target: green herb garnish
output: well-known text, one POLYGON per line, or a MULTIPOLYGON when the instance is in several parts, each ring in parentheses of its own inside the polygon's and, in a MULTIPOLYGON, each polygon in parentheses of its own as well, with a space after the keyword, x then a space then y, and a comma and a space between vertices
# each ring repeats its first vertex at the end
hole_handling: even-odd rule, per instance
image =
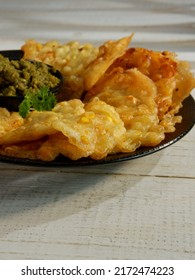
POLYGON ((45 110, 48 111, 52 109, 55 105, 57 103, 55 95, 46 87, 44 87, 40 89, 35 93, 33 92, 26 92, 24 99, 19 106, 19 114, 24 118, 26 117, 30 110, 45 111, 45 110))

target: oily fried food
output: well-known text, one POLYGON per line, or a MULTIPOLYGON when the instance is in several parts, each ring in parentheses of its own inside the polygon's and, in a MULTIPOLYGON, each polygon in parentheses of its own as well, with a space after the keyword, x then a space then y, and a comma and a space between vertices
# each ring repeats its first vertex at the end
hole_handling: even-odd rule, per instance
POLYGON ((119 58, 113 63, 108 71, 109 73, 113 69, 117 67, 121 67, 124 69, 129 69, 136 68, 146 76, 150 78, 155 84, 157 88, 158 93, 156 97, 156 101, 158 106, 158 114, 160 118, 164 115, 172 103, 172 99, 173 91, 176 85, 175 82, 175 76, 177 72, 177 63, 175 59, 175 55, 171 53, 167 52, 163 52, 163 53, 155 51, 148 50, 141 48, 129 48, 124 55, 119 58))
POLYGON ((85 90, 88 90, 93 86, 112 64, 117 58, 122 56, 125 52, 133 36, 133 34, 131 35, 123 38, 116 41, 108 41, 99 47, 99 52, 97 58, 90 63, 86 69, 84 73, 84 86, 85 90))
POLYGON ((187 62, 180 61, 174 53, 153 51, 140 48, 127 48, 133 35, 114 41, 107 41, 98 48, 88 44, 81 45, 77 42, 71 42, 63 45, 53 41, 42 44, 32 40, 27 41, 22 47, 26 58, 35 59, 50 64, 62 72, 65 82, 61 100, 51 111, 32 111, 23 119, 17 112, 8 112, 5 108, 0 108, 0 154, 24 158, 37 159, 44 161, 52 161, 60 154, 73 160, 77 160, 83 157, 90 157, 96 160, 102 159, 108 155, 121 152, 125 153, 134 151, 141 146, 156 146, 164 139, 166 133, 175 131, 175 124, 182 121, 182 117, 178 113, 183 101, 195 87, 195 79, 187 62))
MULTIPOLYGON (((19 143, 27 141, 33 141, 41 138, 45 136, 45 135, 49 135, 54 133, 56 132, 54 128, 53 128, 51 124, 56 121, 57 121, 58 117, 56 115, 49 111, 50 112, 46 112, 42 113, 43 112, 33 111, 28 116, 21 124, 15 128, 14 127, 10 128, 10 130, 5 133, 2 133, 0 137, 0 145, 10 145, 19 143)), ((10 119, 11 117, 12 119, 12 114, 16 114, 16 120, 17 122, 20 118, 20 117, 19 113, 11 113, 10 119)))
POLYGON ((6 156, 18 158, 22 158, 26 159, 37 160, 37 152, 43 143, 44 143, 45 139, 43 137, 43 139, 32 141, 27 142, 23 142, 11 145, 4 145, 0 146, 0 154, 6 156))
POLYGON ((50 135, 48 138, 41 146, 37 151, 36 155, 39 160, 46 161, 50 161, 54 160, 57 156, 61 154, 68 158, 73 159, 71 160, 76 160, 80 158, 85 157, 88 155, 88 151, 81 149, 78 147, 74 145, 69 142, 67 137, 66 137, 60 132, 53 135, 50 135))
POLYGON ((117 112, 114 107, 96 98, 89 102, 85 105, 85 108, 86 112, 94 112, 97 117, 95 118, 94 119, 94 126, 96 131, 97 137, 95 144, 95 148, 93 152, 90 156, 91 158, 96 159, 100 159, 113 152, 113 151, 121 141, 121 139, 126 132, 123 121, 122 120, 117 112))
POLYGON ((119 67, 104 75, 86 96, 84 101, 88 102, 93 99, 93 96, 96 96, 108 104, 114 107, 119 114, 125 125, 126 131, 117 148, 121 152, 130 152, 142 145, 147 146, 154 146, 161 142, 164 138, 164 132, 163 127, 159 125, 158 112, 155 100, 157 92, 154 82, 135 68, 133 69, 125 70, 119 67))
POLYGON ((7 135, 5 134, 11 131, 11 130, 15 129, 20 126, 24 123, 24 120, 18 113, 14 112, 10 113, 7 109, 3 108, 0 107, 0 120, 1 118, 0 125, 0 138, 3 135, 7 135))
POLYGON ((131 35, 115 41, 110 40, 104 43, 98 48, 90 44, 81 44, 77 42, 70 42, 66 44, 61 44, 56 41, 50 41, 44 44, 39 43, 34 40, 28 40, 22 47, 25 58, 37 60, 48 64, 54 67, 62 73, 64 77, 63 93, 61 99, 63 100, 67 100, 75 98, 81 98, 83 91, 86 91, 94 85, 100 77, 114 61, 118 57, 123 55, 133 36, 131 35))
POLYGON ((59 42, 55 41, 49 41, 43 44, 34 40, 27 40, 21 48, 24 52, 24 58, 36 60, 43 62, 54 67, 62 73, 64 77, 64 81, 63 92, 61 99, 63 100, 67 100, 75 98, 80 98, 84 90, 84 82, 83 77, 85 68, 97 57, 98 52, 98 48, 89 43, 81 44, 76 41, 63 44, 59 42))
MULTIPOLYGON (((80 100, 76 99, 62 102, 57 104, 52 111, 39 112, 35 111, 29 113, 27 117, 21 125, 6 132, 1 134, 0 141, 1 146, 0 153, 6 155, 10 155, 11 154, 24 157, 24 151, 22 151, 22 146, 25 150, 25 154, 29 153, 29 157, 49 161, 55 159, 60 153, 70 158, 75 160, 81 157, 86 157, 90 156, 95 159, 99 159, 104 157, 111 152, 120 140, 125 131, 123 122, 114 108, 97 98, 85 105, 80 100), (36 145, 36 140, 38 141, 36 153, 32 152, 32 155, 29 150, 36 145), (29 147, 27 144, 29 141, 29 147)), ((18 115, 18 118, 20 118, 18 113, 13 113, 18 115)))
POLYGON ((90 157, 97 160, 102 158, 109 154, 120 141, 125 131, 124 125, 114 108, 106 104, 98 99, 95 99, 91 102, 90 102, 84 107, 85 111, 79 118, 75 124, 72 120, 72 125, 74 129, 75 135, 71 135, 66 132, 65 123, 63 120, 60 122, 58 121, 55 127, 60 133, 49 136, 48 140, 41 146, 37 153, 39 159, 47 161, 55 159, 57 155, 61 154, 73 160, 76 160, 82 157, 90 157))
MULTIPOLYGON (((96 96, 95 92, 98 87, 98 84, 108 77, 108 74, 113 72, 116 68, 121 68, 124 70, 136 69, 149 78, 153 81, 156 88, 157 92, 155 99, 156 105, 157 105, 159 121, 164 128, 165 132, 173 132, 175 129, 175 124, 182 121, 180 116, 175 116, 179 111, 182 106, 183 101, 190 93, 195 86, 195 80, 193 75, 190 70, 190 66, 187 62, 179 61, 174 53, 166 52, 161 52, 148 50, 141 48, 130 48, 126 50, 125 54, 116 59, 112 64, 102 76, 100 80, 95 86, 95 91, 92 87, 87 93, 86 98, 91 95, 96 96)), ((129 83, 129 87, 131 87, 131 83, 129 83)), ((141 86, 140 91, 141 93, 141 86)), ((114 86, 113 89, 114 92, 114 86)))

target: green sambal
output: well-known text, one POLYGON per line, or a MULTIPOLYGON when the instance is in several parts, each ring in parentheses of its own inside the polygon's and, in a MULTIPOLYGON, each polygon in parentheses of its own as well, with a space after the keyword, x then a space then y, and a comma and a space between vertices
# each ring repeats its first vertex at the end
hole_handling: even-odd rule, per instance
POLYGON ((41 88, 46 87, 52 90, 54 88, 59 84, 59 78, 55 76, 55 70, 47 65, 43 63, 36 61, 31 61, 23 59, 17 60, 9 60, 9 58, 0 55, 0 95, 7 96, 25 96, 25 93, 30 90, 32 93, 36 91, 41 88))

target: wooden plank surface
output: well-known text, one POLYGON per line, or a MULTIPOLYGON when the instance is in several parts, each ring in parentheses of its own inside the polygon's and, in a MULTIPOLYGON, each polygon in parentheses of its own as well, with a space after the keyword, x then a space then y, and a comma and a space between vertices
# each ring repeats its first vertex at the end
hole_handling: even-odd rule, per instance
MULTIPOLYGON (((111 164, 86 167, 57 167, 53 168, 19 165, 0 162, 0 259, 195 259, 195 155, 194 151, 195 137, 195 129, 192 129, 186 136, 173 145, 157 153, 134 160, 111 164)), ((11 0, 1 3, 0 16, 0 37, 1 49, 12 49, 19 48, 26 39, 33 38, 43 42, 53 39, 63 42, 74 40, 99 44, 108 39, 115 39, 136 32, 132 45, 161 50, 176 51, 181 59, 187 59, 195 71, 195 1, 146 1, 141 0, 133 1, 117 0, 92 1, 86 0, 56 1, 15 1, 11 0)))

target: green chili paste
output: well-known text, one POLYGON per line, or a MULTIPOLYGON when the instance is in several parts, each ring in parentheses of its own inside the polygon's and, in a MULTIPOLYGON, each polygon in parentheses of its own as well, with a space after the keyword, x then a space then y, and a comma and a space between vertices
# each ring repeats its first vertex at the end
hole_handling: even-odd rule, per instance
POLYGON ((55 75, 55 70, 47 65, 36 61, 29 61, 24 59, 16 60, 10 60, 4 56, 0 55, 0 95, 7 96, 25 96, 25 92, 30 90, 32 92, 37 92, 38 89, 45 87, 51 89, 58 85, 59 79, 55 75))

